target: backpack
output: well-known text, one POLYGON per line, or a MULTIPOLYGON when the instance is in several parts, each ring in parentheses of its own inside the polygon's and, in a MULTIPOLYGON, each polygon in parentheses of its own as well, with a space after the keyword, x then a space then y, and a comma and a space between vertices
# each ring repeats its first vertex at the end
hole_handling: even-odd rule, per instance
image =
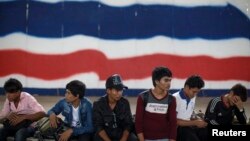
MULTIPOLYGON (((145 109, 148 102, 149 92, 149 90, 147 90, 143 92, 139 95, 142 97, 144 108, 145 109)), ((169 94, 168 97, 168 104, 170 105, 172 101, 173 97, 173 96, 169 94)))
POLYGON ((57 126, 57 128, 53 128, 50 126, 50 122, 49 117, 45 117, 41 119, 37 122, 36 127, 37 130, 35 134, 35 137, 38 138, 38 141, 44 141, 46 139, 53 139, 57 141, 58 141, 59 137, 59 134, 63 132, 67 129, 67 127, 63 121, 59 118, 59 122, 57 126))

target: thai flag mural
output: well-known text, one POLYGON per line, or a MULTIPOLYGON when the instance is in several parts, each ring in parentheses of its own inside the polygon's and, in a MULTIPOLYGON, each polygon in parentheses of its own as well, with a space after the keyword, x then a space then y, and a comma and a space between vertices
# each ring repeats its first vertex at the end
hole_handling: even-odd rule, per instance
POLYGON ((39 89, 43 90, 64 88, 67 83, 74 79, 79 79, 86 83, 88 89, 104 89, 106 77, 117 72, 122 75, 124 82, 129 88, 134 90, 152 88, 151 71, 156 66, 168 66, 173 72, 172 89, 179 89, 183 87, 186 78, 192 74, 199 74, 206 80, 205 90, 224 90, 239 82, 250 88, 250 0, 187 0, 74 0, 0 0, 0 88, 9 77, 15 77, 22 81, 26 88, 39 89))

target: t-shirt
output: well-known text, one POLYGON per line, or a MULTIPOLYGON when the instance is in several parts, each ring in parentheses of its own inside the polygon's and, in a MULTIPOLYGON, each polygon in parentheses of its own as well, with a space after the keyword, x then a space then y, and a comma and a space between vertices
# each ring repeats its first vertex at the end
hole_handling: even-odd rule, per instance
POLYGON ((70 126, 75 127, 81 127, 81 123, 79 119, 79 106, 76 108, 75 109, 73 105, 72 107, 73 110, 72 115, 73 116, 72 125, 70 126))

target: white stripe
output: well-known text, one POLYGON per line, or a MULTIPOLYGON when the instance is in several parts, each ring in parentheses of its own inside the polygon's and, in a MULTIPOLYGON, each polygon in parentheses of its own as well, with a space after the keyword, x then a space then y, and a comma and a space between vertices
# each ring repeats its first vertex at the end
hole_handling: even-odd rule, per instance
POLYGON ((212 120, 209 122, 213 125, 220 125, 214 120, 212 120))
POLYGON ((245 111, 244 109, 243 115, 246 121, 247 121, 247 117, 245 113, 245 111))
MULTIPOLYGON (((205 6, 224 6, 229 3, 235 6, 239 9, 246 15, 250 18, 250 1, 248 0, 35 0, 38 1, 49 3, 68 2, 84 2, 95 1, 99 1, 104 4, 111 6, 116 6, 120 7, 125 6, 129 6, 134 4, 153 5, 173 5, 185 7, 205 6)), ((15 0, 1 0, 0 2, 13 1, 15 0)))
MULTIPOLYGON (((25 87, 34 88, 64 88, 67 83, 72 80, 77 79, 83 81, 87 86, 87 88, 105 88, 105 81, 99 79, 98 75, 95 73, 80 73, 82 74, 77 74, 66 78, 53 80, 45 80, 26 76, 18 74, 7 75, 3 77, 0 77, 0 84, 4 84, 5 81, 11 77, 13 77, 19 79, 25 87)), ((205 81, 205 89, 230 89, 233 85, 237 83, 241 83, 247 87, 249 90, 250 86, 250 82, 245 81, 229 80, 227 81, 205 81)), ((148 89, 153 87, 151 77, 147 78, 138 80, 134 79, 126 80, 123 81, 125 85, 126 85, 131 89, 148 89)), ((185 79, 175 79, 175 77, 172 81, 171 85, 171 89, 181 89, 185 83, 185 79)))
POLYGON ((153 38, 141 40, 132 39, 128 40, 104 40, 88 36, 78 35, 60 39, 56 39, 40 38, 20 33, 15 33, 4 37, 0 37, 0 50, 18 49, 33 53, 40 54, 66 54, 78 51, 85 50, 97 50, 105 54, 108 58, 112 59, 119 58, 126 58, 131 57, 148 55, 155 54, 166 54, 184 56, 193 56, 204 55, 216 58, 226 58, 234 56, 243 56, 250 57, 250 43, 248 39, 244 38, 240 38, 224 40, 213 40, 197 39, 183 40, 173 39, 166 37, 162 36, 158 36, 153 38))
POLYGON ((214 113, 214 110, 217 103, 221 100, 220 97, 218 97, 214 99, 213 100, 210 107, 210 112, 213 113, 214 113))
POLYGON ((214 113, 214 108, 215 110, 216 104, 220 101, 220 97, 216 97, 216 98, 212 100, 212 102, 210 106, 210 112, 213 113, 214 113))

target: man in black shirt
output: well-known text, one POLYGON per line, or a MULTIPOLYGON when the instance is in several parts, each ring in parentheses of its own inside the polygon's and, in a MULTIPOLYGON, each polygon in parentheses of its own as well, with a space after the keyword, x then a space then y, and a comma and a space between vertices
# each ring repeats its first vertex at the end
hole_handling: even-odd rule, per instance
POLYGON ((247 118, 245 114, 245 111, 242 103, 247 101, 247 91, 246 87, 240 84, 236 84, 230 89, 229 93, 226 94, 220 97, 217 97, 211 100, 208 105, 205 115, 205 119, 208 123, 210 125, 232 125, 232 124, 234 117, 235 116, 236 116, 239 123, 240 124, 246 124, 247 118))
POLYGON ((129 101, 123 97, 122 98, 123 89, 127 89, 127 88, 122 82, 120 75, 116 74, 114 74, 107 79, 106 84, 106 95, 105 95, 95 102, 94 101, 93 108, 93 121, 96 132, 95 134, 94 141, 136 141, 137 139, 135 135, 136 134, 131 133, 133 126, 132 116, 129 101))

